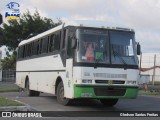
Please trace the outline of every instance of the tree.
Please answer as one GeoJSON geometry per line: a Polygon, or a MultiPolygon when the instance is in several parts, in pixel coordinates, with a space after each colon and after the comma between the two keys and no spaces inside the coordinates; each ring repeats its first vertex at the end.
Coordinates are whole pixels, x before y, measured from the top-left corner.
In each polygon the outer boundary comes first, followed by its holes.
{"type": "Polygon", "coordinates": [[[57,26],[61,24],[62,23],[60,19],[59,19],[57,23],[55,23],[50,19],[45,17],[41,17],[38,11],[36,10],[34,14],[35,15],[31,15],[29,11],[28,11],[21,16],[20,19],[16,20],[9,20],[7,25],[6,23],[3,24],[3,28],[0,28],[1,31],[3,31],[3,39],[0,38],[0,47],[3,45],[7,46],[9,50],[8,52],[7,50],[7,57],[4,58],[4,60],[2,60],[2,65],[3,69],[12,69],[16,67],[16,51],[15,51],[18,46],[18,45],[21,41],[30,38],[28,37],[32,37],[47,30],[57,26]],[[9,51],[11,51],[14,53],[11,55],[9,55],[9,51]],[[32,35],[32,36],[29,35],[33,34],[32,35]]]}
{"type": "Polygon", "coordinates": [[[3,37],[3,30],[0,26],[0,45],[2,43],[3,37]]]}
{"type": "Polygon", "coordinates": [[[4,38],[1,43],[0,41],[0,46],[5,45],[10,49],[8,50],[15,50],[18,45],[22,40],[26,39],[32,34],[34,36],[47,30],[57,26],[57,25],[61,24],[61,20],[60,20],[56,23],[53,22],[52,19],[47,18],[45,17],[41,17],[38,11],[36,10],[34,14],[35,15],[31,15],[29,11],[28,11],[21,16],[19,20],[9,20],[7,25],[5,22],[3,25],[3,30],[4,38]]]}
{"type": "Polygon", "coordinates": [[[16,67],[16,53],[17,55],[16,51],[12,52],[14,53],[10,55],[8,50],[6,53],[7,57],[5,57],[2,61],[1,59],[2,64],[1,62],[2,66],[2,68],[5,69],[15,69],[16,67]]]}

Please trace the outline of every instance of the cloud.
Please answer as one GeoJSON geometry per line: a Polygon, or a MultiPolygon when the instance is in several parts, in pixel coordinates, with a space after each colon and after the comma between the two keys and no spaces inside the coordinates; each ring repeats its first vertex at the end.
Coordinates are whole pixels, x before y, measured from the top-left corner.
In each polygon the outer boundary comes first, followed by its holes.
{"type": "Polygon", "coordinates": [[[142,46],[142,51],[146,53],[147,52],[160,52],[160,45],[159,47],[160,43],[160,36],[159,32],[152,30],[154,31],[137,31],[136,34],[136,40],[140,42],[142,46]]]}
{"type": "Polygon", "coordinates": [[[121,7],[123,7],[122,11],[120,12],[120,16],[122,20],[123,21],[124,21],[132,26],[134,26],[139,29],[144,29],[151,28],[149,29],[153,28],[152,29],[160,30],[160,22],[158,22],[160,19],[160,11],[159,13],[160,7],[160,1],[156,0],[151,0],[153,1],[147,0],[149,1],[144,0],[138,1],[140,0],[134,0],[132,1],[128,1],[121,3],[121,7]]]}
{"type": "Polygon", "coordinates": [[[124,26],[128,26],[135,29],[136,33],[136,38],[138,42],[139,40],[142,46],[144,52],[156,51],[160,49],[158,44],[160,44],[160,34],[157,32],[160,31],[160,1],[158,0],[65,0],[67,1],[61,0],[22,0],[24,1],[19,1],[22,6],[22,8],[21,12],[28,8],[32,12],[36,9],[39,11],[42,16],[45,16],[54,19],[56,19],[56,17],[60,18],[65,21],[70,20],[95,20],[109,22],[111,23],[124,24],[124,26]]]}
{"type": "Polygon", "coordinates": [[[60,0],[44,0],[37,0],[39,1],[34,0],[30,0],[29,4],[38,9],[49,13],[55,13],[57,16],[56,12],[61,13],[60,15],[59,13],[59,17],[63,17],[67,15],[67,17],[78,19],[82,19],[86,18],[90,19],[106,21],[119,22],[121,22],[130,26],[135,27],[139,29],[144,29],[149,27],[155,29],[160,29],[160,21],[159,23],[160,18],[160,14],[158,14],[160,9],[160,1],[158,0],[140,0],[142,1],[136,0],[106,0],[78,0],[66,0],[68,1],[60,0]]]}

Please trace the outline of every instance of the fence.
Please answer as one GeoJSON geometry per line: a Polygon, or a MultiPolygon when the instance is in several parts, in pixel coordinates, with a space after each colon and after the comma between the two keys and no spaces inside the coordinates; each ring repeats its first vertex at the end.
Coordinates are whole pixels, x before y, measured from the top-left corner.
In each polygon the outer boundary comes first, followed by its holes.
{"type": "Polygon", "coordinates": [[[16,78],[16,70],[12,70],[11,69],[7,70],[2,70],[2,81],[7,82],[15,82],[16,78]]]}

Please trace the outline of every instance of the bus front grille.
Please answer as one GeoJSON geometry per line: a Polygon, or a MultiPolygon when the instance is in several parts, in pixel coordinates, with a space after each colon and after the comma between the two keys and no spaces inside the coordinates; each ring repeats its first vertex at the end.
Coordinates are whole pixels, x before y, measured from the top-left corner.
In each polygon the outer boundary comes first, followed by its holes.
{"type": "MultiPolygon", "coordinates": [[[[103,84],[107,84],[111,81],[109,80],[95,80],[95,83],[103,84]]],[[[125,84],[125,81],[116,80],[112,80],[112,84],[125,84]]]]}
{"type": "Polygon", "coordinates": [[[104,73],[93,73],[94,77],[103,78],[109,78],[113,79],[114,78],[118,78],[127,79],[127,74],[118,74],[104,73]]]}
{"type": "Polygon", "coordinates": [[[126,89],[120,88],[122,89],[112,88],[94,88],[95,95],[98,96],[124,96],[125,92],[126,94],[126,89]]]}

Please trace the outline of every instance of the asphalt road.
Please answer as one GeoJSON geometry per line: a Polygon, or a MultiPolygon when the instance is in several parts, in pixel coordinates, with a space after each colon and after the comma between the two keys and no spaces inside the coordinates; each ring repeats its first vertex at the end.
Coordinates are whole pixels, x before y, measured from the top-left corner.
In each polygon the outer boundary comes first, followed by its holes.
{"type": "Polygon", "coordinates": [[[37,110],[40,111],[160,111],[160,96],[138,96],[137,99],[122,99],[113,107],[106,107],[102,105],[99,101],[95,100],[76,101],[72,106],[64,106],[57,103],[56,97],[53,96],[49,94],[41,93],[39,97],[30,97],[26,96],[25,92],[2,92],[1,94],[0,92],[0,96],[2,96],[16,100],[23,102],[31,106],[37,110]]]}
{"type": "MultiPolygon", "coordinates": [[[[20,101],[32,107],[33,108],[38,111],[106,111],[106,113],[110,112],[111,111],[148,111],[152,112],[156,111],[160,111],[160,96],[138,96],[137,99],[125,99],[119,100],[118,104],[117,104],[113,107],[107,107],[103,106],[100,102],[95,100],[81,101],[77,101],[71,106],[64,106],[57,103],[56,97],[52,96],[53,95],[43,93],[38,97],[30,97],[26,96],[25,92],[0,92],[0,96],[6,97],[11,99],[20,101]]],[[[152,119],[157,120],[160,118],[154,117],[155,118],[147,117],[107,117],[107,119],[114,120],[150,120],[152,119]]],[[[72,119],[81,120],[86,120],[90,119],[97,120],[97,119],[97,117],[56,117],[52,118],[43,118],[46,119],[51,119],[68,120],[72,119]]],[[[10,83],[0,82],[0,87],[15,87],[17,86],[12,83],[10,83]]],[[[105,120],[106,120],[106,117],[100,117],[98,119],[105,120]]],[[[22,118],[15,118],[16,120],[17,120],[22,118]]],[[[7,120],[9,119],[7,118],[6,118],[7,120]]],[[[10,118],[13,119],[15,119],[14,118],[10,118]]],[[[35,119],[37,118],[32,118],[35,119]]]]}
{"type": "MultiPolygon", "coordinates": [[[[38,97],[29,97],[23,92],[1,92],[0,95],[1,96],[9,98],[23,102],[29,105],[35,109],[35,110],[42,111],[105,111],[106,113],[110,113],[108,112],[112,111],[151,111],[151,113],[155,111],[160,111],[160,96],[151,96],[153,97],[147,96],[140,96],[136,99],[129,99],[131,100],[125,99],[121,100],[113,107],[104,107],[100,102],[95,100],[85,101],[78,101],[71,106],[64,106],[57,103],[56,97],[53,96],[49,94],[42,94],[38,97]]],[[[43,119],[47,120],[49,119],[68,120],[86,120],[90,119],[95,120],[99,119],[100,120],[107,120],[105,119],[114,120],[149,120],[153,119],[155,120],[159,120],[159,117],[135,117],[91,117],[54,117],[52,118],[48,117],[43,119]]],[[[20,118],[14,118],[17,120],[22,119],[20,118]]],[[[40,118],[33,118],[34,120],[40,118]]],[[[13,118],[11,118],[11,120],[15,119],[13,118]]],[[[5,119],[9,120],[8,118],[5,119]]]]}

